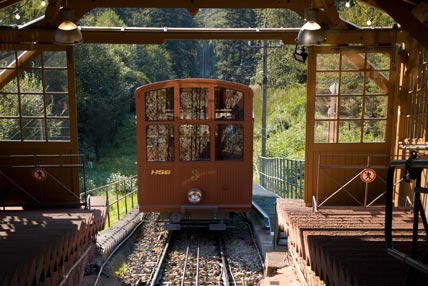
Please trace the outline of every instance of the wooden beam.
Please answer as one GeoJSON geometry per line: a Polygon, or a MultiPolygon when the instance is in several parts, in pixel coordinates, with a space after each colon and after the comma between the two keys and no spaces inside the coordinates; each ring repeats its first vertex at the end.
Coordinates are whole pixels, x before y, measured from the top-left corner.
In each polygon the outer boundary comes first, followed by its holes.
{"type": "MultiPolygon", "coordinates": [[[[111,27],[80,27],[86,44],[94,43],[127,44],[160,44],[168,40],[261,40],[265,39],[270,40],[282,40],[284,44],[291,45],[296,45],[295,39],[299,30],[298,28],[219,28],[215,29],[209,28],[145,28],[111,27]]],[[[381,29],[376,29],[366,28],[355,30],[327,30],[326,35],[327,41],[323,44],[330,45],[347,45],[352,44],[375,45],[391,45],[394,39],[394,30],[389,28],[381,29]]],[[[0,45],[12,44],[53,45],[54,29],[0,29],[0,45]]],[[[407,37],[407,33],[397,32],[397,42],[403,41],[407,37]]]]}
{"type": "Polygon", "coordinates": [[[412,14],[409,9],[413,6],[401,0],[376,0],[376,3],[387,13],[395,20],[400,24],[403,29],[407,31],[413,37],[423,46],[428,50],[428,36],[427,38],[428,31],[428,27],[422,23],[419,19],[412,14]]]}

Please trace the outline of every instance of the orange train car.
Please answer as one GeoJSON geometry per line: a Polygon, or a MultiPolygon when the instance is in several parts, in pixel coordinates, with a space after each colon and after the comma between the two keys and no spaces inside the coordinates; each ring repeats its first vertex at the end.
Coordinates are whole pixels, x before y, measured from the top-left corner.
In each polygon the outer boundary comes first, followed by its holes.
{"type": "Polygon", "coordinates": [[[141,86],[135,91],[137,123],[137,156],[139,208],[141,212],[159,212],[162,218],[169,221],[165,227],[169,229],[179,229],[190,222],[207,223],[211,229],[225,229],[225,223],[233,212],[247,211],[251,209],[253,164],[252,159],[253,140],[252,91],[249,87],[241,84],[220,80],[199,78],[170,80],[141,86]]]}

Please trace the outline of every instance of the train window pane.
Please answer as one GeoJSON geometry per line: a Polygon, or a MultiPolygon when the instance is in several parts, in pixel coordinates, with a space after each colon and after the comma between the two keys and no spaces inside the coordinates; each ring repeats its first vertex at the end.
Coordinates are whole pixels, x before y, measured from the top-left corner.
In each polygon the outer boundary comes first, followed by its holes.
{"type": "Polygon", "coordinates": [[[146,128],[146,161],[174,161],[174,127],[171,125],[148,125],[146,128]]]}
{"type": "Polygon", "coordinates": [[[242,125],[232,124],[219,124],[216,129],[216,160],[243,160],[244,138],[244,130],[242,125]]]}
{"type": "Polygon", "coordinates": [[[0,141],[20,141],[21,139],[21,134],[20,130],[19,119],[14,119],[0,118],[0,141]]]}
{"type": "Polygon", "coordinates": [[[24,119],[22,120],[23,128],[23,140],[26,141],[45,141],[45,120],[41,118],[27,118],[29,119],[24,119]]]}
{"type": "Polygon", "coordinates": [[[180,118],[183,119],[199,120],[204,120],[208,118],[208,88],[180,88],[180,118]]]}
{"type": "Polygon", "coordinates": [[[180,125],[179,129],[180,151],[180,161],[206,161],[210,160],[210,131],[208,125],[180,125]]]}
{"type": "Polygon", "coordinates": [[[51,141],[70,141],[70,123],[68,119],[49,119],[47,120],[48,124],[48,140],[51,141]]]}
{"type": "Polygon", "coordinates": [[[152,121],[156,120],[163,121],[172,121],[174,118],[174,88],[165,88],[163,89],[153,90],[145,93],[145,117],[147,121],[152,121]]]}
{"type": "Polygon", "coordinates": [[[314,130],[315,130],[314,137],[314,142],[317,143],[336,143],[337,141],[336,134],[337,136],[337,131],[336,127],[337,125],[337,121],[333,120],[324,121],[315,121],[314,130]]]}
{"type": "Polygon", "coordinates": [[[242,92],[226,88],[220,87],[215,87],[215,120],[244,120],[244,100],[242,92]]]}

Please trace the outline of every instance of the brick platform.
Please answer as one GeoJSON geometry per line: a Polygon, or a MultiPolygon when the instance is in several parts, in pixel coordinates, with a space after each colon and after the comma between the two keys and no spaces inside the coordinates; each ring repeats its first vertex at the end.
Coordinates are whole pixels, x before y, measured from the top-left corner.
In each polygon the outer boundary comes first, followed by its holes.
{"type": "MultiPolygon", "coordinates": [[[[378,286],[382,285],[395,286],[401,286],[408,269],[407,265],[387,254],[384,233],[384,210],[380,208],[340,207],[324,207],[317,213],[313,212],[311,208],[305,207],[302,200],[286,199],[277,199],[278,226],[288,235],[288,242],[289,250],[298,258],[303,272],[310,285],[318,285],[359,286],[378,286]]],[[[393,227],[396,240],[395,246],[404,250],[409,248],[411,239],[412,221],[412,213],[396,210],[394,214],[393,227]]],[[[428,275],[419,275],[417,285],[428,285],[428,275]]]]}
{"type": "Polygon", "coordinates": [[[94,244],[92,240],[96,233],[103,228],[105,220],[105,206],[93,206],[91,210],[77,209],[38,210],[28,211],[0,211],[0,285],[12,286],[17,285],[42,285],[47,286],[59,284],[70,268],[83,253],[94,244]]]}

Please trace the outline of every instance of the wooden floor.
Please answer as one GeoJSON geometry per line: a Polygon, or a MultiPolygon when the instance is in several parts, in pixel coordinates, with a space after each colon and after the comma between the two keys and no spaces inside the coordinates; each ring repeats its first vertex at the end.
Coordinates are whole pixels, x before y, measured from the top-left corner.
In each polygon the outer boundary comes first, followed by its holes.
{"type": "Polygon", "coordinates": [[[42,285],[47,286],[59,284],[72,266],[83,253],[93,247],[92,239],[98,231],[103,228],[105,220],[105,207],[97,206],[87,210],[78,208],[68,209],[44,210],[25,211],[13,210],[0,211],[0,285],[12,286],[17,285],[42,285]]]}
{"type": "MultiPolygon", "coordinates": [[[[278,226],[288,235],[289,251],[296,257],[304,274],[310,285],[356,286],[402,286],[408,270],[407,265],[387,254],[384,232],[384,208],[340,207],[322,207],[317,214],[309,207],[305,207],[302,200],[288,199],[277,199],[278,226]]],[[[413,218],[411,212],[402,211],[394,211],[393,224],[394,246],[408,252],[410,246],[412,225],[413,218]]],[[[417,276],[417,285],[428,285],[428,275],[422,274],[417,276]]]]}

